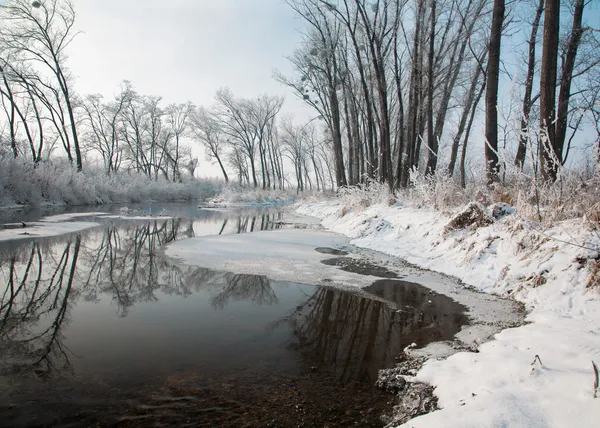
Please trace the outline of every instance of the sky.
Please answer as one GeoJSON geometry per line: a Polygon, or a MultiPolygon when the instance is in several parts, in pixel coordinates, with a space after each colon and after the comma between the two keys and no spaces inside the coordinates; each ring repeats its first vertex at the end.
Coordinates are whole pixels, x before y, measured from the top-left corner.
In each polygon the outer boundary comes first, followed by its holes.
{"type": "Polygon", "coordinates": [[[80,33],[69,48],[69,66],[74,77],[76,88],[80,94],[98,93],[109,97],[118,91],[119,84],[124,80],[130,80],[137,91],[143,94],[163,96],[165,103],[191,101],[196,104],[208,106],[213,103],[214,93],[221,87],[229,87],[236,96],[253,97],[264,93],[286,96],[284,111],[295,114],[300,121],[314,116],[309,107],[295,98],[292,92],[272,78],[273,68],[288,73],[292,71],[285,56],[291,55],[301,39],[300,28],[302,24],[283,0],[74,0],[77,15],[76,24],[80,33]]]}

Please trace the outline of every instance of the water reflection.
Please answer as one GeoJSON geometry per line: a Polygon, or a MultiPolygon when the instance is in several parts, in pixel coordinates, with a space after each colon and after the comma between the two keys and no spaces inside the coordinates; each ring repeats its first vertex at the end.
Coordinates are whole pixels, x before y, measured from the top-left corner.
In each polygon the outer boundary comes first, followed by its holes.
{"type": "MultiPolygon", "coordinates": [[[[451,338],[466,321],[463,307],[418,285],[395,280],[378,281],[366,290],[396,305],[338,290],[291,283],[274,282],[263,276],[234,274],[172,263],[161,255],[161,247],[171,242],[203,233],[195,218],[175,218],[147,222],[109,221],[98,228],[73,235],[22,242],[9,253],[0,249],[0,284],[5,284],[0,301],[0,373],[5,380],[24,375],[34,379],[67,379],[125,389],[125,373],[141,385],[182,373],[208,382],[210,377],[218,380],[208,388],[218,389],[225,374],[236,384],[252,378],[256,385],[289,384],[275,377],[283,374],[303,381],[296,382],[308,391],[331,391],[339,385],[359,384],[366,389],[372,387],[379,369],[391,366],[402,349],[413,341],[423,345],[433,340],[451,338]]],[[[240,233],[281,228],[281,213],[212,219],[213,233],[240,233]]],[[[345,259],[336,259],[339,265],[349,266],[345,259]]],[[[46,399],[52,405],[63,396],[46,399]]],[[[318,249],[324,253],[331,253],[330,249],[318,249]]],[[[363,263],[359,269],[371,268],[363,263]]],[[[22,402],[35,403],[25,397],[22,402]]]]}
{"type": "Polygon", "coordinates": [[[215,271],[204,268],[194,268],[186,278],[187,284],[196,284],[196,290],[204,289],[208,289],[212,290],[211,305],[214,309],[223,310],[231,301],[247,301],[258,306],[278,304],[278,299],[275,292],[272,287],[272,281],[265,276],[259,275],[237,274],[226,272],[215,271]]]}
{"type": "Polygon", "coordinates": [[[464,314],[465,308],[444,295],[421,294],[426,288],[419,285],[395,280],[379,280],[366,290],[376,295],[381,290],[399,289],[392,300],[401,305],[402,311],[389,304],[357,295],[332,289],[320,288],[303,305],[298,307],[289,320],[293,333],[292,347],[299,350],[313,365],[312,370],[326,368],[337,381],[343,384],[351,382],[371,383],[375,382],[378,370],[385,366],[390,367],[404,348],[414,342],[420,347],[437,340],[450,340],[468,320],[464,314]]]}
{"type": "Polygon", "coordinates": [[[447,296],[435,292],[419,284],[400,280],[381,279],[363,290],[395,304],[397,309],[395,322],[401,329],[397,332],[400,334],[403,348],[415,342],[419,348],[431,342],[442,340],[451,340],[461,327],[469,322],[468,316],[466,315],[467,309],[464,305],[458,303],[447,296]]]}
{"type": "MultiPolygon", "coordinates": [[[[47,376],[54,372],[70,370],[70,353],[63,343],[63,330],[69,321],[69,310],[80,298],[89,302],[99,302],[101,297],[110,296],[119,317],[126,317],[135,304],[158,301],[157,292],[185,297],[191,295],[194,283],[198,286],[223,285],[211,300],[214,309],[223,309],[230,300],[250,300],[259,305],[277,303],[277,298],[267,278],[215,272],[175,265],[159,255],[159,248],[173,241],[195,236],[193,219],[169,219],[146,222],[108,222],[101,228],[73,235],[32,240],[28,242],[7,242],[0,254],[0,284],[4,284],[0,302],[0,373],[33,373],[38,376],[47,376]]],[[[235,233],[280,228],[281,213],[268,214],[239,216],[236,221],[235,233]]],[[[220,233],[225,233],[229,217],[221,220],[220,233]]]]}
{"type": "Polygon", "coordinates": [[[78,292],[74,288],[74,282],[81,245],[81,237],[78,236],[68,241],[61,252],[52,254],[53,265],[44,270],[44,258],[38,244],[34,241],[28,254],[22,260],[16,255],[0,265],[0,271],[6,281],[6,287],[0,301],[0,348],[2,373],[18,373],[33,372],[37,375],[43,377],[70,367],[68,351],[62,344],[63,334],[63,327],[69,320],[70,297],[78,292]]]}
{"type": "Polygon", "coordinates": [[[86,240],[83,252],[85,258],[80,271],[85,274],[82,278],[82,294],[87,301],[97,301],[100,294],[109,294],[117,305],[119,315],[124,317],[135,303],[157,301],[156,291],[160,289],[164,293],[186,296],[192,293],[182,279],[181,270],[157,255],[157,251],[160,247],[169,243],[180,237],[187,237],[191,232],[190,222],[184,224],[178,219],[156,221],[126,228],[110,225],[105,228],[101,236],[86,240]]]}

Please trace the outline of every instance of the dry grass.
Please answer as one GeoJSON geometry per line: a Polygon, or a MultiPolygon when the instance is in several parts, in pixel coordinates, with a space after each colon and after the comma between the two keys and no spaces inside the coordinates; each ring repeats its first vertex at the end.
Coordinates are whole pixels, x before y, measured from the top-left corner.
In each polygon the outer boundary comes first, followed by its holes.
{"type": "Polygon", "coordinates": [[[600,260],[593,260],[589,262],[591,272],[586,285],[587,288],[595,288],[600,287],[600,260]]]}
{"type": "Polygon", "coordinates": [[[500,183],[488,186],[482,181],[473,180],[463,189],[457,181],[442,174],[426,177],[418,173],[411,174],[412,188],[399,190],[396,196],[402,200],[410,200],[418,205],[430,206],[440,210],[448,210],[475,201],[487,206],[499,202],[503,202],[515,207],[520,216],[526,219],[541,221],[547,225],[560,220],[585,217],[600,230],[600,172],[590,174],[562,171],[560,178],[556,183],[539,183],[535,185],[533,178],[523,175],[506,178],[500,183]]]}

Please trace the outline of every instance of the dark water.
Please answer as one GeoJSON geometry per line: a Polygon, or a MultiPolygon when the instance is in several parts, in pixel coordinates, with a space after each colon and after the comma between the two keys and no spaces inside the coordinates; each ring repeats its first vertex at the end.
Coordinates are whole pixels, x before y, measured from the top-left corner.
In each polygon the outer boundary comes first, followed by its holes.
{"type": "Polygon", "coordinates": [[[276,282],[262,276],[240,275],[175,264],[161,255],[161,247],[175,240],[201,235],[269,230],[281,227],[282,213],[275,211],[247,211],[231,212],[201,211],[189,206],[152,207],[153,211],[166,208],[176,218],[147,221],[102,220],[98,228],[59,237],[0,244],[0,383],[0,426],[381,426],[379,415],[390,408],[392,397],[373,387],[379,369],[392,366],[399,352],[411,342],[451,338],[466,321],[463,308],[444,296],[432,294],[419,285],[389,279],[376,282],[368,291],[397,305],[392,305],[351,293],[303,284],[276,282]]]}

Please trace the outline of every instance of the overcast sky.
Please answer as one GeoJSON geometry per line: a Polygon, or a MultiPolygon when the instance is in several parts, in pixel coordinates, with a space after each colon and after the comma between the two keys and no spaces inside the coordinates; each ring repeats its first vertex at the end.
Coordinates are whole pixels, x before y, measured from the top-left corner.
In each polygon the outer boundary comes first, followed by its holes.
{"type": "Polygon", "coordinates": [[[166,103],[191,101],[198,105],[210,105],[217,89],[223,86],[229,87],[238,96],[250,97],[265,93],[285,95],[284,111],[293,112],[300,120],[314,116],[308,107],[294,97],[292,92],[271,78],[274,67],[288,73],[291,69],[285,57],[292,54],[301,39],[299,29],[302,24],[283,0],[74,0],[77,15],[76,24],[81,32],[70,47],[68,64],[76,80],[76,88],[81,94],[98,93],[108,96],[118,91],[118,86],[123,79],[130,80],[139,93],[162,96],[166,103]]]}

